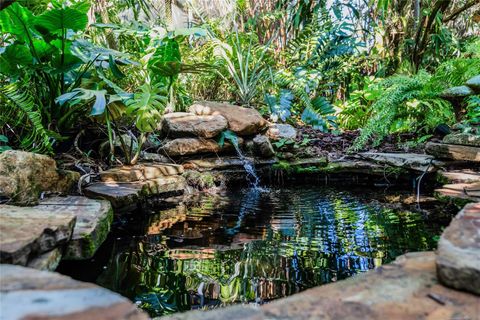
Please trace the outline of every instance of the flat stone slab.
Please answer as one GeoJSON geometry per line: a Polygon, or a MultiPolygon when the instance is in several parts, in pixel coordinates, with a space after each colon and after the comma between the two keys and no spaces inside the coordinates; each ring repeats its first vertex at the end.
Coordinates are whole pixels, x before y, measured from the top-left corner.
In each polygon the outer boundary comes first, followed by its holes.
{"type": "Polygon", "coordinates": [[[480,147],[480,135],[471,134],[465,133],[457,133],[453,134],[449,134],[444,137],[442,141],[443,143],[448,144],[464,145],[469,146],[480,147]]]}
{"type": "Polygon", "coordinates": [[[435,156],[436,158],[463,161],[480,162],[480,147],[467,146],[461,145],[449,144],[428,142],[426,146],[426,152],[431,155],[435,156]]]}
{"type": "Polygon", "coordinates": [[[37,270],[18,266],[1,264],[0,269],[0,281],[1,285],[0,292],[0,319],[16,320],[37,319],[82,319],[109,320],[114,319],[145,320],[150,318],[127,299],[113,292],[90,283],[80,282],[57,273],[37,270]]]}
{"type": "Polygon", "coordinates": [[[438,167],[442,166],[444,164],[442,162],[435,160],[433,156],[419,154],[409,153],[381,153],[366,152],[357,154],[360,158],[376,162],[377,163],[384,164],[396,167],[404,168],[422,172],[429,172],[436,171],[438,167]]]}
{"type": "Polygon", "coordinates": [[[182,165],[171,164],[167,163],[168,164],[141,164],[133,166],[125,166],[113,168],[102,172],[99,175],[101,181],[106,182],[130,182],[143,181],[147,180],[160,178],[165,176],[180,175],[184,172],[182,165]]]}
{"type": "Polygon", "coordinates": [[[46,211],[63,212],[76,216],[76,222],[71,240],[69,242],[66,251],[64,255],[64,259],[90,259],[107,237],[113,220],[113,210],[110,202],[103,200],[96,200],[78,196],[69,196],[67,197],[55,197],[46,199],[41,202],[38,207],[46,211]]]}
{"type": "Polygon", "coordinates": [[[478,315],[478,306],[480,302],[480,297],[468,293],[450,289],[438,283],[435,273],[435,255],[432,251],[422,253],[411,253],[398,257],[395,262],[345,280],[311,289],[284,299],[280,299],[259,307],[249,305],[230,307],[207,312],[195,311],[168,316],[161,319],[190,320],[250,319],[252,320],[269,319],[376,319],[476,319],[478,315]]]}
{"type": "MultiPolygon", "coordinates": [[[[223,157],[219,158],[214,158],[194,159],[185,161],[182,165],[186,169],[194,169],[199,171],[222,170],[230,169],[235,168],[243,169],[244,162],[240,158],[236,157],[223,157]]],[[[274,164],[278,162],[277,160],[273,159],[253,159],[255,166],[266,166],[274,164]]]]}
{"type": "Polygon", "coordinates": [[[480,203],[473,203],[465,206],[444,231],[438,243],[437,258],[436,262],[438,278],[444,284],[455,289],[464,290],[480,295],[480,203]]]}
{"type": "Polygon", "coordinates": [[[5,205],[0,205],[0,262],[5,263],[16,264],[26,266],[34,259],[59,247],[65,246],[67,242],[71,238],[76,220],[76,216],[70,212],[61,209],[55,210],[48,210],[44,208],[34,207],[21,207],[5,205]]]}
{"type": "Polygon", "coordinates": [[[442,183],[450,184],[459,183],[467,183],[480,182],[480,173],[472,170],[466,169],[464,170],[438,171],[437,176],[438,174],[438,180],[442,183]]]}
{"type": "Polygon", "coordinates": [[[466,204],[470,202],[480,202],[480,182],[476,182],[474,183],[467,183],[447,184],[440,188],[435,190],[434,193],[435,197],[440,200],[443,201],[451,202],[461,208],[466,204]]]}
{"type": "Polygon", "coordinates": [[[138,202],[148,196],[165,197],[182,194],[186,190],[187,186],[185,178],[181,176],[173,175],[149,180],[133,182],[118,183],[114,182],[103,182],[93,183],[84,189],[84,194],[89,197],[96,199],[102,199],[110,201],[112,205],[115,209],[128,209],[136,206],[138,202]]]}

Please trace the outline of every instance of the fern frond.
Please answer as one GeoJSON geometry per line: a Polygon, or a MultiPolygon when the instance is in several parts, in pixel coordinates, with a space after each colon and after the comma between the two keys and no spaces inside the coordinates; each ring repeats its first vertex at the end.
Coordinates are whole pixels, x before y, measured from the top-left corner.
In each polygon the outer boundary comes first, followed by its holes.
{"type": "Polygon", "coordinates": [[[15,132],[17,145],[22,149],[39,153],[52,153],[53,150],[52,145],[53,140],[47,130],[43,125],[41,113],[32,96],[27,91],[21,92],[21,89],[15,84],[10,84],[0,88],[0,127],[8,127],[15,132]]]}

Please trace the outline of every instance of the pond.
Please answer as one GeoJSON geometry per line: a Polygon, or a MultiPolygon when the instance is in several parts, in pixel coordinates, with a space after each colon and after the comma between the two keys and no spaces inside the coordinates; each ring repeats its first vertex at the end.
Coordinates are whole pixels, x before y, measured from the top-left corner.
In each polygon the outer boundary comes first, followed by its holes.
{"type": "Polygon", "coordinates": [[[365,201],[365,196],[371,197],[375,191],[363,192],[363,197],[351,192],[316,186],[301,186],[292,188],[285,187],[262,190],[247,188],[232,190],[217,196],[201,196],[188,203],[164,210],[153,210],[142,219],[135,218],[117,226],[112,238],[97,255],[85,268],[75,264],[76,272],[69,271],[68,264],[61,266],[60,271],[84,280],[90,280],[130,298],[153,316],[200,308],[210,308],[233,303],[263,303],[313,287],[346,278],[390,262],[405,252],[435,249],[437,236],[441,233],[442,224],[429,222],[419,213],[391,209],[377,202],[365,201]]]}

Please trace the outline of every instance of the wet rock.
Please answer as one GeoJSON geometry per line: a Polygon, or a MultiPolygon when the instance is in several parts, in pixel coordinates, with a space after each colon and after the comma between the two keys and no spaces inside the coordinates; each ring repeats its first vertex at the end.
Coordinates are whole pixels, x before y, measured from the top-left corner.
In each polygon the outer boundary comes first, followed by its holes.
{"type": "Polygon", "coordinates": [[[456,289],[468,291],[480,296],[480,203],[474,203],[466,206],[452,221],[450,225],[446,228],[441,237],[438,244],[437,257],[437,272],[439,280],[445,285],[456,289]]]}
{"type": "Polygon", "coordinates": [[[216,115],[196,115],[192,113],[171,113],[165,115],[162,122],[162,130],[167,136],[176,138],[192,136],[206,138],[212,138],[218,135],[228,127],[227,121],[223,116],[215,114],[216,115]]]}
{"type": "Polygon", "coordinates": [[[90,283],[80,282],[54,272],[40,271],[19,266],[7,265],[0,265],[0,281],[2,285],[0,293],[0,306],[2,319],[16,320],[25,319],[88,319],[105,320],[109,319],[147,320],[148,316],[127,299],[113,292],[90,283]]]}
{"type": "Polygon", "coordinates": [[[21,207],[6,205],[0,205],[0,263],[16,264],[25,266],[31,261],[45,253],[60,247],[64,247],[72,235],[76,219],[75,215],[67,212],[52,210],[36,207],[21,207]]]}
{"type": "Polygon", "coordinates": [[[232,131],[241,136],[248,135],[254,135],[262,131],[267,127],[268,123],[260,114],[257,110],[250,108],[246,108],[225,103],[205,102],[197,102],[189,108],[189,111],[197,115],[220,115],[227,119],[228,123],[228,128],[232,131]]]}
{"type": "Polygon", "coordinates": [[[183,175],[186,180],[188,185],[198,190],[206,190],[214,188],[216,185],[216,181],[215,176],[208,172],[203,172],[192,170],[187,170],[183,175]]]}
{"type": "Polygon", "coordinates": [[[480,297],[467,293],[450,289],[439,284],[435,274],[435,255],[432,251],[421,253],[411,253],[398,257],[394,263],[382,266],[370,271],[345,280],[313,288],[286,298],[277,300],[259,307],[245,306],[235,306],[209,311],[195,311],[167,316],[161,319],[179,320],[230,319],[249,319],[253,320],[268,319],[369,319],[377,320],[390,319],[450,319],[454,317],[469,319],[473,319],[477,316],[480,297]]]}
{"type": "Polygon", "coordinates": [[[267,136],[263,135],[258,135],[254,137],[253,142],[254,146],[253,144],[254,153],[258,156],[265,158],[271,158],[275,156],[275,152],[271,143],[267,136]]]}
{"type": "Polygon", "coordinates": [[[453,87],[448,89],[441,93],[441,96],[446,99],[451,101],[454,100],[463,99],[469,96],[474,94],[473,90],[470,87],[466,86],[456,86],[458,87],[453,87]]]}
{"type": "Polygon", "coordinates": [[[462,208],[465,205],[471,202],[480,202],[480,182],[476,182],[472,183],[465,183],[447,184],[438,189],[434,189],[434,195],[438,200],[456,205],[458,208],[462,208]]]}
{"type": "Polygon", "coordinates": [[[444,164],[442,162],[435,160],[432,156],[410,153],[382,153],[367,152],[363,153],[359,153],[358,156],[363,159],[370,160],[380,164],[385,164],[394,167],[409,169],[421,172],[429,171],[428,172],[436,171],[438,167],[442,166],[444,164]]]}
{"type": "Polygon", "coordinates": [[[466,82],[466,85],[476,92],[480,92],[480,75],[478,75],[470,79],[466,82]]]}
{"type": "Polygon", "coordinates": [[[77,172],[57,170],[56,161],[47,156],[33,153],[15,150],[9,150],[0,154],[0,195],[13,199],[16,204],[29,205],[38,203],[38,199],[41,192],[51,192],[68,193],[76,184],[80,176],[77,172]]]}
{"type": "Polygon", "coordinates": [[[476,147],[480,147],[480,135],[477,135],[465,133],[458,133],[456,134],[452,134],[446,135],[443,139],[443,143],[447,144],[460,145],[472,146],[476,147]]]}
{"type": "Polygon", "coordinates": [[[171,157],[209,153],[218,153],[224,151],[233,149],[231,144],[227,142],[221,147],[216,140],[211,139],[189,138],[179,138],[167,142],[162,148],[164,153],[171,157]]]}
{"type": "Polygon", "coordinates": [[[480,147],[476,147],[459,145],[429,142],[426,146],[426,153],[435,156],[436,158],[443,159],[456,160],[463,161],[480,162],[480,147]]]}
{"type": "Polygon", "coordinates": [[[84,194],[91,198],[108,200],[115,209],[120,209],[123,211],[127,211],[137,207],[138,203],[149,196],[159,197],[159,198],[182,194],[186,189],[187,185],[185,179],[181,176],[177,176],[168,176],[142,181],[120,183],[112,182],[98,182],[90,185],[84,189],[84,194]]]}
{"type": "Polygon", "coordinates": [[[171,164],[141,164],[133,166],[127,166],[117,167],[104,171],[99,174],[101,181],[106,182],[130,182],[143,181],[147,180],[160,178],[165,176],[180,175],[183,173],[183,167],[179,165],[171,164]]]}
{"type": "Polygon", "coordinates": [[[266,134],[270,139],[274,140],[289,139],[293,140],[296,139],[297,134],[296,129],[292,126],[288,124],[272,124],[269,128],[266,134]]]}
{"type": "MultiPolygon", "coordinates": [[[[193,159],[185,161],[182,165],[183,165],[185,169],[192,169],[200,171],[220,170],[237,169],[244,171],[243,166],[243,161],[237,157],[223,157],[219,158],[213,158],[193,159]]],[[[273,159],[254,159],[254,163],[256,167],[266,166],[270,166],[276,163],[277,161],[273,159]]]]}
{"type": "Polygon", "coordinates": [[[106,239],[110,230],[113,219],[113,211],[110,202],[103,200],[96,200],[78,196],[69,196],[67,197],[56,197],[45,199],[36,207],[46,211],[57,212],[76,216],[76,222],[72,236],[69,242],[64,255],[64,259],[73,259],[75,260],[91,258],[106,239]]]}

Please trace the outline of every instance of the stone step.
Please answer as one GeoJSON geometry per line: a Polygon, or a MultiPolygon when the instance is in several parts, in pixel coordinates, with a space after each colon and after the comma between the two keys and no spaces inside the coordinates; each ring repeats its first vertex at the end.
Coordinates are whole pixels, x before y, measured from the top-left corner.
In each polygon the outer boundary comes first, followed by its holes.
{"type": "Polygon", "coordinates": [[[438,278],[443,284],[456,289],[468,291],[480,296],[480,203],[473,203],[465,206],[461,212],[457,215],[443,233],[438,244],[437,257],[436,261],[438,278]]]}
{"type": "Polygon", "coordinates": [[[480,162],[480,147],[467,146],[461,145],[449,144],[428,142],[426,146],[426,152],[431,155],[435,156],[436,158],[443,159],[448,159],[452,160],[463,161],[480,162]]]}
{"type": "Polygon", "coordinates": [[[480,147],[480,135],[477,135],[465,133],[456,133],[452,134],[449,134],[444,137],[442,141],[442,142],[446,144],[463,145],[469,146],[480,147]]]}
{"type": "Polygon", "coordinates": [[[76,222],[71,240],[69,242],[64,255],[64,259],[90,259],[107,237],[113,220],[113,211],[110,202],[103,200],[96,200],[78,196],[69,196],[67,197],[54,197],[43,200],[37,207],[43,210],[53,212],[65,212],[76,216],[76,222]]]}
{"type": "Polygon", "coordinates": [[[140,164],[133,166],[125,166],[113,168],[102,172],[99,175],[101,181],[106,182],[132,182],[141,181],[160,178],[164,176],[181,175],[184,171],[182,166],[173,164],[140,164]]]}
{"type": "Polygon", "coordinates": [[[440,166],[444,165],[444,163],[434,159],[434,157],[427,155],[411,153],[383,153],[366,152],[360,153],[357,156],[363,159],[373,161],[377,163],[384,164],[395,167],[409,169],[421,172],[426,172],[424,171],[432,172],[437,170],[440,166]]]}
{"type": "Polygon", "coordinates": [[[480,182],[480,172],[472,171],[474,170],[465,169],[463,170],[457,170],[445,171],[441,170],[437,172],[438,181],[444,184],[467,183],[480,182]]]}
{"type": "MultiPolygon", "coordinates": [[[[0,263],[16,264],[25,266],[31,263],[35,265],[42,265],[39,257],[57,248],[62,248],[67,244],[73,233],[76,217],[73,213],[67,211],[49,210],[45,208],[33,207],[21,207],[6,205],[0,205],[0,263]]],[[[51,268],[56,268],[56,263],[47,265],[51,268]]],[[[44,258],[51,258],[48,254],[44,258]]]]}
{"type": "Polygon", "coordinates": [[[2,264],[0,268],[0,281],[2,285],[0,293],[0,318],[9,320],[32,319],[84,319],[109,320],[113,319],[124,320],[144,320],[149,319],[148,315],[139,309],[126,298],[93,284],[77,281],[57,273],[37,270],[18,266],[2,264]]]}
{"type": "Polygon", "coordinates": [[[449,202],[454,204],[461,208],[466,204],[472,202],[480,202],[480,182],[476,182],[474,183],[467,183],[447,184],[440,188],[435,190],[434,194],[436,198],[442,201],[449,202]]]}
{"type": "Polygon", "coordinates": [[[128,210],[135,208],[140,201],[149,196],[162,197],[168,197],[175,195],[183,194],[187,187],[185,179],[183,176],[174,175],[143,181],[119,183],[113,182],[100,182],[94,183],[85,188],[83,191],[86,196],[96,199],[102,199],[110,201],[112,205],[115,209],[128,210]]]}

